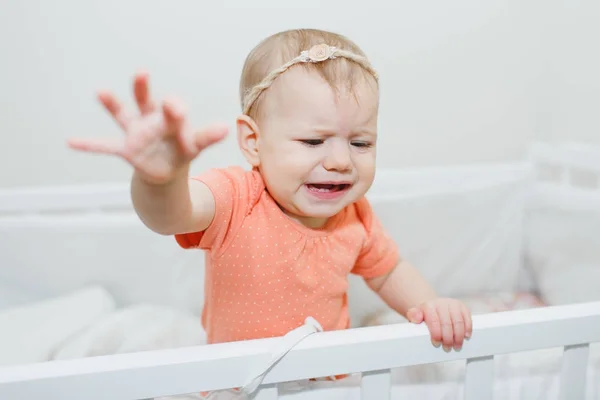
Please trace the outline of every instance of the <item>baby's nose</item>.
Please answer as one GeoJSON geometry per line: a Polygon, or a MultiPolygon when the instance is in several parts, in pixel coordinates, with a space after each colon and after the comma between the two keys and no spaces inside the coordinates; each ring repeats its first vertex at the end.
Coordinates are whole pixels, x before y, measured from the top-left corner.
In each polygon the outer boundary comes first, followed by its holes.
{"type": "Polygon", "coordinates": [[[350,153],[348,147],[344,145],[337,145],[332,147],[331,151],[328,154],[324,161],[324,167],[326,170],[345,171],[349,171],[352,167],[350,153]]]}

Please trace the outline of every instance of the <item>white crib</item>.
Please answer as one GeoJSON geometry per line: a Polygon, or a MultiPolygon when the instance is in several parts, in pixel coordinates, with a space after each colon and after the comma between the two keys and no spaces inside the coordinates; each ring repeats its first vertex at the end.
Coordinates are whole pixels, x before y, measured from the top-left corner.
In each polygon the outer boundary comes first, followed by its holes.
{"type": "MultiPolygon", "coordinates": [[[[355,328],[346,331],[314,333],[303,339],[266,373],[256,394],[256,399],[361,399],[440,398],[490,399],[529,398],[516,386],[509,386],[501,394],[494,385],[495,371],[500,356],[549,348],[561,352],[560,371],[548,374],[561,385],[544,399],[600,399],[600,358],[591,350],[600,339],[600,301],[583,301],[573,304],[474,315],[474,334],[459,353],[432,347],[426,327],[400,323],[355,328]],[[420,392],[394,379],[394,370],[463,361],[465,366],[459,383],[429,385],[420,392]],[[304,384],[294,389],[290,382],[348,373],[352,376],[338,382],[304,384]]],[[[126,185],[34,189],[0,192],[2,252],[0,278],[34,290],[28,301],[40,300],[95,282],[109,287],[120,305],[149,302],[197,312],[203,291],[194,289],[184,294],[172,292],[184,281],[196,289],[195,279],[201,280],[202,269],[190,270],[190,264],[198,263],[198,254],[183,253],[168,241],[144,231],[130,209],[126,185]],[[47,254],[61,245],[48,266],[40,262],[40,252],[47,254]],[[150,282],[137,291],[136,274],[148,274],[150,282]],[[110,269],[125,257],[130,268],[110,269]],[[33,240],[36,245],[23,251],[16,248],[33,240]],[[145,248],[144,259],[136,252],[145,248]],[[168,278],[174,274],[181,278],[175,281],[168,278]]],[[[79,358],[21,362],[0,367],[0,399],[146,399],[242,387],[269,361],[280,338],[223,344],[186,346],[79,358]]],[[[470,187],[497,208],[496,199],[507,202],[497,191],[481,192],[502,185],[511,205],[496,210],[501,221],[514,221],[532,196],[530,173],[541,170],[559,183],[540,183],[547,189],[577,184],[576,176],[585,176],[586,191],[595,192],[600,163],[595,152],[584,148],[537,145],[529,163],[475,168],[454,168],[404,173],[400,180],[396,171],[382,171],[371,196],[375,208],[389,224],[399,215],[388,207],[401,197],[422,216],[432,213],[423,199],[437,198],[442,193],[453,193],[467,175],[470,187]],[[502,214],[511,211],[512,219],[502,214]]],[[[500,290],[515,284],[523,288],[532,289],[519,268],[524,245],[513,237],[525,230],[517,220],[511,228],[492,226],[489,234],[503,243],[497,248],[487,243],[477,258],[455,258],[466,265],[489,261],[490,268],[483,272],[472,266],[451,276],[426,267],[441,260],[434,255],[422,256],[426,276],[450,295],[463,291],[500,290]],[[496,262],[507,266],[506,273],[493,275],[496,262]],[[461,286],[466,275],[478,277],[461,286]]],[[[383,307],[355,281],[351,289],[355,291],[354,321],[361,321],[383,307]]],[[[450,232],[465,223],[458,214],[456,221],[445,219],[450,232]]],[[[476,203],[465,206],[477,221],[476,203]]],[[[411,236],[432,236],[435,232],[424,230],[411,236]]],[[[414,244],[413,258],[420,257],[420,247],[414,244]]],[[[455,198],[443,197],[451,208],[455,198]]],[[[394,236],[410,235],[391,229],[394,236]]],[[[479,224],[472,234],[481,235],[479,224]]],[[[487,225],[497,220],[478,222],[487,225]]]]}
{"type": "MultiPolygon", "coordinates": [[[[494,355],[506,353],[561,346],[565,348],[562,364],[560,399],[584,399],[589,343],[600,341],[600,302],[567,306],[475,316],[473,337],[460,353],[446,353],[431,346],[426,329],[421,326],[393,325],[352,329],[347,331],[318,333],[307,338],[285,356],[265,377],[255,398],[262,400],[278,399],[278,383],[315,377],[358,372],[362,373],[360,393],[362,399],[391,399],[390,368],[462,359],[466,359],[467,367],[465,399],[492,399],[494,355]]],[[[140,399],[239,387],[244,385],[253,372],[270,358],[272,348],[278,344],[276,338],[262,340],[93,358],[19,366],[0,370],[0,398],[5,399],[111,399],[140,399]]]]}

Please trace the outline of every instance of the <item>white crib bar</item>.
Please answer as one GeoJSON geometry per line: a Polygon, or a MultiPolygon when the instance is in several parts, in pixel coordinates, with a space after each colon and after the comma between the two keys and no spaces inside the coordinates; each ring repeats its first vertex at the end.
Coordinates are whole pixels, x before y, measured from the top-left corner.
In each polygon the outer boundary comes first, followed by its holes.
{"type": "Polygon", "coordinates": [[[387,368],[386,370],[362,372],[361,381],[361,399],[391,400],[391,371],[387,368]]]}
{"type": "Polygon", "coordinates": [[[588,365],[589,347],[588,343],[587,344],[575,345],[565,346],[563,356],[561,367],[561,385],[559,395],[559,400],[579,399],[583,399],[586,387],[586,370],[588,365]]]}
{"type": "MultiPolygon", "coordinates": [[[[493,355],[555,347],[565,347],[565,391],[574,386],[584,391],[582,374],[586,372],[582,365],[585,355],[585,343],[600,342],[600,302],[524,310],[474,316],[474,336],[465,343],[461,351],[448,353],[432,346],[426,325],[400,324],[313,334],[302,341],[266,374],[262,384],[266,386],[284,382],[349,373],[365,372],[364,390],[374,390],[377,382],[385,382],[385,387],[390,388],[387,373],[370,375],[369,371],[381,371],[400,367],[457,360],[469,360],[468,384],[474,390],[468,394],[475,396],[475,386],[482,386],[484,399],[490,388],[489,373],[492,367],[490,360],[493,355]]],[[[0,399],[36,400],[42,398],[68,400],[141,399],[242,387],[255,368],[271,357],[271,349],[278,344],[278,338],[203,346],[60,361],[0,368],[0,399]]],[[[264,395],[274,399],[278,393],[267,388],[264,395]]]]}
{"type": "Polygon", "coordinates": [[[466,364],[465,391],[465,400],[492,400],[493,396],[493,376],[494,356],[485,356],[481,357],[467,359],[466,364]]]}

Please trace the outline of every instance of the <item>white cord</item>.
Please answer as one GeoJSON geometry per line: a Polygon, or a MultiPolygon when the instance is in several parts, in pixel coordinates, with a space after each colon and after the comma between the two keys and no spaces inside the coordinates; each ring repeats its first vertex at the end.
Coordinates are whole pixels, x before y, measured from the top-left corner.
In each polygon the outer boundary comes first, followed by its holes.
{"type": "MultiPolygon", "coordinates": [[[[244,399],[251,399],[254,394],[261,384],[267,374],[275,364],[281,360],[289,351],[305,338],[314,333],[324,331],[321,326],[313,317],[308,317],[303,325],[289,332],[283,336],[277,346],[273,349],[272,356],[264,365],[256,368],[256,372],[252,374],[244,386],[235,392],[244,399]]],[[[209,400],[220,391],[216,391],[208,394],[204,399],[209,400]]]]}

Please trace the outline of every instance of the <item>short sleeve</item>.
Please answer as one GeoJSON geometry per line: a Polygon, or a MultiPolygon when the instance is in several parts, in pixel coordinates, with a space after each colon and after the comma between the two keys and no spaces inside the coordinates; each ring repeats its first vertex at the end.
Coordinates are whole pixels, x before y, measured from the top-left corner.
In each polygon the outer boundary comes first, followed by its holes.
{"type": "Polygon", "coordinates": [[[205,231],[176,234],[175,239],[180,246],[186,249],[195,248],[217,252],[226,246],[251,210],[260,195],[262,184],[259,173],[255,171],[247,171],[238,166],[221,169],[213,169],[203,174],[189,178],[203,182],[213,194],[215,201],[215,215],[209,227],[205,231]]]}
{"type": "Polygon", "coordinates": [[[355,204],[358,217],[365,228],[366,238],[354,268],[351,272],[364,278],[369,279],[384,275],[393,269],[400,261],[399,249],[394,241],[385,230],[381,222],[377,216],[373,211],[367,199],[363,198],[355,204]]]}

